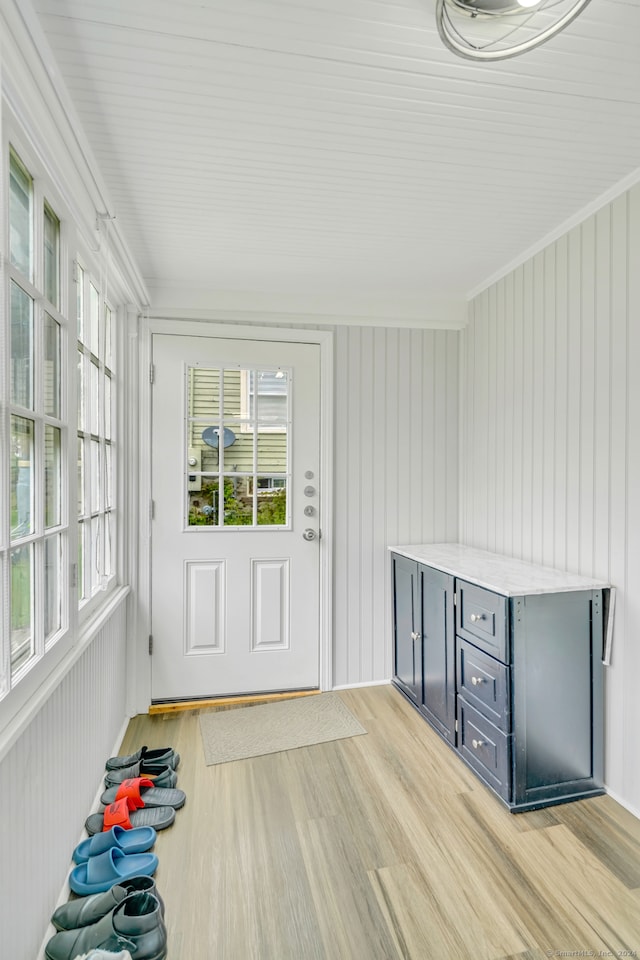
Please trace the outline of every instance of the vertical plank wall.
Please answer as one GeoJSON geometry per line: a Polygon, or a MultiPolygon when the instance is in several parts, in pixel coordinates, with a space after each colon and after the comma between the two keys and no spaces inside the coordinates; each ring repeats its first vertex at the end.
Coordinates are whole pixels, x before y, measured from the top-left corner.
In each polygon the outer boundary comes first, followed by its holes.
{"type": "Polygon", "coordinates": [[[2,792],[2,815],[0,819],[0,956],[12,960],[35,960],[70,864],[71,853],[79,839],[109,752],[113,748],[125,718],[125,666],[126,602],[121,602],[116,611],[0,764],[0,781],[2,792]]]}
{"type": "Polygon", "coordinates": [[[457,539],[458,467],[458,332],[343,326],[335,328],[334,591],[334,682],[336,686],[389,679],[391,668],[391,628],[388,545],[457,539]]]}
{"type": "Polygon", "coordinates": [[[624,194],[479,295],[470,306],[470,324],[462,336],[461,383],[462,401],[460,539],[468,544],[610,581],[617,589],[613,660],[606,674],[605,777],[610,792],[640,814],[640,760],[635,733],[640,725],[640,698],[637,692],[640,656],[640,186],[624,194]]]}

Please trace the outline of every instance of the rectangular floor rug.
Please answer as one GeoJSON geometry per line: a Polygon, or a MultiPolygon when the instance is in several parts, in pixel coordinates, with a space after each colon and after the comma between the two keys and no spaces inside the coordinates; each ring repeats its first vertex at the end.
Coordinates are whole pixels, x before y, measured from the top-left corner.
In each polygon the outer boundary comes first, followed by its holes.
{"type": "Polygon", "coordinates": [[[319,743],[366,734],[365,730],[345,705],[338,694],[327,693],[253,706],[240,707],[218,712],[201,713],[199,718],[206,765],[210,765],[294,749],[319,743]]]}

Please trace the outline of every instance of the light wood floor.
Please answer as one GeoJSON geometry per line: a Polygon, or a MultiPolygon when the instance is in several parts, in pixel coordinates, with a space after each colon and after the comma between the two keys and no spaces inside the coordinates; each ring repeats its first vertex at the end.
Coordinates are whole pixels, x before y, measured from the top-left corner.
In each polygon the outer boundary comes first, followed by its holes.
{"type": "Polygon", "coordinates": [[[178,783],[188,798],[173,827],[158,834],[158,887],[165,900],[170,960],[481,960],[536,960],[556,955],[640,956],[640,822],[607,796],[513,816],[484,788],[393,687],[379,686],[340,693],[344,701],[368,731],[367,735],[254,759],[208,767],[204,764],[197,711],[133,719],[122,752],[139,747],[172,745],[182,754],[178,783]]]}

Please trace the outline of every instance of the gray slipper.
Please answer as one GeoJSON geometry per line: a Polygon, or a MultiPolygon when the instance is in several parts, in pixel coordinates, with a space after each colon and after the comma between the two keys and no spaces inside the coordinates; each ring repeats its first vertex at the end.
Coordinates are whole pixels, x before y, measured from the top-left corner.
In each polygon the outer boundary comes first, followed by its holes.
{"type": "Polygon", "coordinates": [[[106,806],[115,802],[122,786],[124,791],[122,795],[130,795],[132,790],[135,790],[134,802],[141,801],[140,807],[156,807],[165,806],[179,809],[185,804],[186,795],[181,789],[139,785],[134,787],[125,782],[125,785],[115,785],[107,789],[101,796],[101,802],[106,806]]]}
{"type": "Polygon", "coordinates": [[[128,829],[146,826],[151,826],[157,831],[170,827],[175,821],[175,808],[167,806],[151,807],[127,812],[125,801],[123,808],[116,815],[116,820],[112,822],[114,812],[111,808],[117,804],[110,804],[103,812],[90,815],[85,822],[85,828],[90,837],[104,830],[104,817],[108,814],[108,829],[116,823],[128,829]]]}
{"type": "Polygon", "coordinates": [[[180,755],[176,753],[171,747],[163,747],[154,749],[150,749],[145,745],[140,748],[136,753],[126,756],[117,756],[108,759],[105,765],[106,771],[117,770],[130,767],[144,759],[151,763],[157,763],[164,764],[171,767],[175,770],[178,766],[180,761],[180,755]]]}

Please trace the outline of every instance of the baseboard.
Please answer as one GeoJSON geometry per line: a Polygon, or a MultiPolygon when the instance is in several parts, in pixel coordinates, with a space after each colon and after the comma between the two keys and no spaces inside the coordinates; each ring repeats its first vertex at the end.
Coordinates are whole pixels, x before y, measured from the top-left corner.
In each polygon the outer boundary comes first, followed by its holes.
{"type": "Polygon", "coordinates": [[[334,691],[354,689],[391,684],[391,678],[375,681],[369,681],[347,684],[336,685],[331,688],[334,691]]]}
{"type": "Polygon", "coordinates": [[[606,794],[614,800],[634,816],[640,820],[640,810],[629,803],[615,792],[605,785],[606,794]]]}

